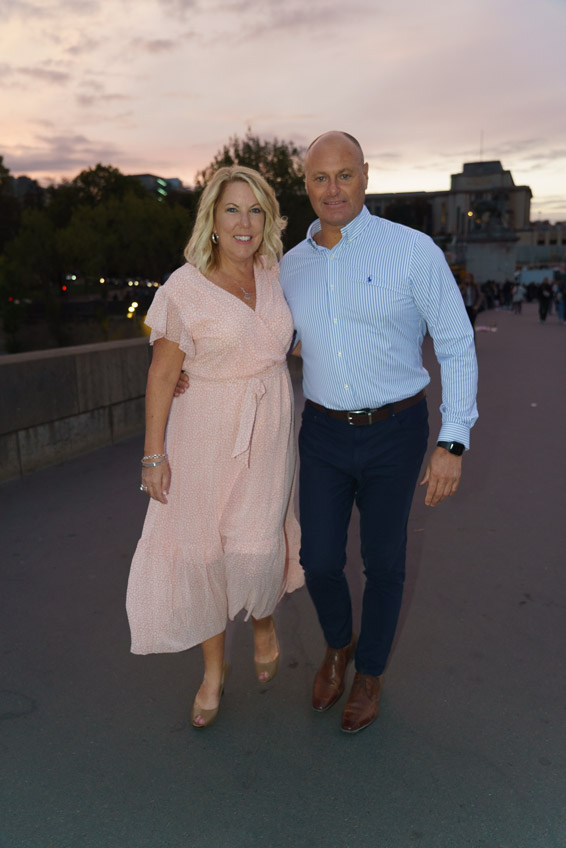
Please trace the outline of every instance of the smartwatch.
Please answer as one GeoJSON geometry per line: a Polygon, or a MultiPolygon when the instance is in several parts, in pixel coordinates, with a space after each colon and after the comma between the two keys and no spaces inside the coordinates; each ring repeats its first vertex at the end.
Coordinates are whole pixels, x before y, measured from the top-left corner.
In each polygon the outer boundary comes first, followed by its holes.
{"type": "Polygon", "coordinates": [[[460,456],[464,453],[465,447],[462,443],[456,442],[442,441],[438,441],[437,446],[445,449],[452,454],[460,456]]]}

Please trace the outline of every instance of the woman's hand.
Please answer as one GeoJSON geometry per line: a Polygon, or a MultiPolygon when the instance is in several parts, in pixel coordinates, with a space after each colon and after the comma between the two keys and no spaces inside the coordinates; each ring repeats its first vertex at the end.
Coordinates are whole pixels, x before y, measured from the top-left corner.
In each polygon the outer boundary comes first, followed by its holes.
{"type": "Polygon", "coordinates": [[[166,459],[164,462],[159,465],[152,467],[142,467],[142,483],[143,491],[154,499],[164,504],[168,504],[167,497],[169,492],[171,479],[171,473],[169,463],[166,459]]]}

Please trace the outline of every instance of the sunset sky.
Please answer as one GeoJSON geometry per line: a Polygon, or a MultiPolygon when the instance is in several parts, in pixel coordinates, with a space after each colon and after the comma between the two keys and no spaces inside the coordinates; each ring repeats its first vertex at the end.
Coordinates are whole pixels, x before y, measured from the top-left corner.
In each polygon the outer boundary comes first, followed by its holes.
{"type": "Polygon", "coordinates": [[[370,165],[370,192],[449,189],[450,174],[461,171],[464,162],[497,159],[512,172],[516,185],[529,185],[533,192],[532,219],[566,220],[566,0],[324,0],[0,0],[0,154],[14,175],[26,174],[44,182],[69,177],[100,162],[116,166],[125,173],[147,172],[181,179],[188,185],[232,134],[244,135],[248,127],[262,138],[276,137],[303,145],[327,129],[343,129],[359,137],[370,165]]]}

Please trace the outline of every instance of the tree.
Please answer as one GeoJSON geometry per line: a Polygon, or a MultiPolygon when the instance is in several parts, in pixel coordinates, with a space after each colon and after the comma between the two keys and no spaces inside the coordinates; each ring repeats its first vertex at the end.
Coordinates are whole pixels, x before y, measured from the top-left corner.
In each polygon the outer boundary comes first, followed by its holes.
{"type": "Polygon", "coordinates": [[[0,256],[3,252],[6,244],[17,233],[20,222],[20,208],[13,194],[13,188],[12,181],[9,169],[3,164],[3,156],[0,156],[0,256]]]}
{"type": "Polygon", "coordinates": [[[146,197],[146,191],[138,180],[134,177],[124,175],[117,169],[111,166],[106,166],[99,163],[95,167],[81,171],[73,180],[72,184],[77,190],[79,203],[93,205],[107,201],[111,198],[122,198],[127,194],[133,194],[139,197],[146,197]]]}
{"type": "Polygon", "coordinates": [[[66,269],[79,271],[88,278],[97,282],[100,276],[121,278],[132,276],[160,280],[182,262],[182,252],[190,231],[191,217],[188,211],[177,205],[162,204],[144,192],[143,198],[128,194],[122,198],[113,197],[95,207],[80,205],[75,209],[67,226],[58,231],[56,242],[66,269]]]}
{"type": "Polygon", "coordinates": [[[4,166],[3,161],[3,156],[0,156],[0,194],[4,194],[10,185],[10,173],[9,169],[4,166]]]}
{"type": "Polygon", "coordinates": [[[202,190],[214,172],[221,167],[235,165],[242,165],[259,171],[274,189],[277,195],[286,192],[298,194],[304,193],[304,171],[302,161],[303,151],[292,142],[279,141],[276,137],[273,141],[263,140],[248,131],[243,140],[233,135],[205,169],[197,174],[196,183],[197,190],[202,190]]]}
{"type": "Polygon", "coordinates": [[[82,170],[72,181],[64,181],[57,185],[50,186],[47,190],[49,216],[56,228],[62,228],[68,225],[75,210],[80,206],[92,207],[108,201],[112,198],[122,198],[129,194],[142,198],[147,196],[147,192],[138,180],[134,177],[124,175],[116,168],[98,163],[94,168],[82,170]]]}
{"type": "Polygon", "coordinates": [[[61,277],[60,259],[56,245],[55,230],[45,210],[27,209],[22,212],[21,225],[17,234],[6,246],[5,260],[1,268],[2,274],[0,289],[3,304],[2,313],[6,333],[12,336],[10,343],[10,350],[17,350],[17,331],[27,309],[21,307],[26,303],[39,302],[43,304],[49,328],[56,343],[60,345],[66,343],[66,336],[62,322],[61,307],[59,293],[59,281],[61,277]]]}
{"type": "Polygon", "coordinates": [[[243,139],[233,136],[215,156],[211,163],[196,175],[196,189],[201,192],[214,172],[224,166],[241,165],[255,169],[267,180],[274,189],[280,205],[282,214],[288,218],[288,225],[284,234],[284,244],[287,249],[304,238],[308,225],[312,219],[312,211],[309,204],[304,185],[303,150],[291,141],[281,141],[276,138],[272,141],[260,139],[249,131],[243,139]]]}

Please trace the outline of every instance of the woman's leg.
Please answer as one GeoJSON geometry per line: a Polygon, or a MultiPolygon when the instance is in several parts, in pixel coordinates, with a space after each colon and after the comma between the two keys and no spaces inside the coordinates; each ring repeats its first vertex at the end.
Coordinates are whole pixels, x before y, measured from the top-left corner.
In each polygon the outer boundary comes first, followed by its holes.
{"type": "MultiPolygon", "coordinates": [[[[279,654],[279,648],[273,616],[269,616],[261,619],[256,619],[252,617],[252,621],[254,633],[254,662],[262,664],[269,664],[276,660],[279,654]]],[[[260,674],[260,681],[267,680],[270,674],[266,671],[260,674]]]]}
{"type": "Polygon", "coordinates": [[[225,631],[202,643],[204,662],[204,678],[195,698],[195,722],[203,725],[205,720],[199,721],[199,708],[205,710],[215,709],[219,705],[224,668],[225,631]]]}

